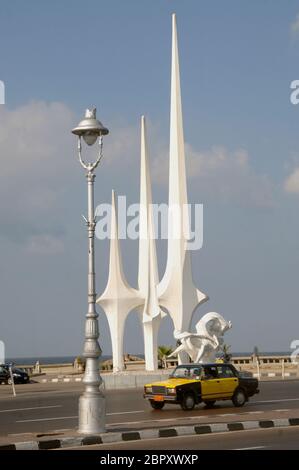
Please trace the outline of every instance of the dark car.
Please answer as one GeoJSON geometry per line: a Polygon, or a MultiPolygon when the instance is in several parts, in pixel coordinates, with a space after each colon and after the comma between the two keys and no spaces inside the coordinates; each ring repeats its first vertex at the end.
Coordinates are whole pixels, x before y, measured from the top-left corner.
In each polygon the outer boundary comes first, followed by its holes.
{"type": "Polygon", "coordinates": [[[6,369],[3,365],[0,365],[0,384],[4,383],[8,383],[9,375],[6,369]]]}
{"type": "MultiPolygon", "coordinates": [[[[23,369],[12,367],[12,371],[13,375],[14,383],[18,384],[22,384],[29,383],[30,379],[28,373],[23,370],[23,369]]],[[[11,377],[9,369],[10,366],[6,364],[2,364],[4,365],[0,365],[0,383],[11,384],[11,377]]]]}
{"type": "Polygon", "coordinates": [[[240,407],[244,405],[250,397],[259,392],[257,379],[240,375],[233,365],[222,363],[215,363],[211,364],[192,364],[180,365],[176,368],[168,379],[164,381],[146,384],[144,388],[144,397],[149,400],[153,409],[162,409],[166,403],[173,404],[180,404],[184,410],[192,410],[196,404],[203,403],[209,407],[213,406],[217,400],[231,400],[236,407],[240,407]]]}

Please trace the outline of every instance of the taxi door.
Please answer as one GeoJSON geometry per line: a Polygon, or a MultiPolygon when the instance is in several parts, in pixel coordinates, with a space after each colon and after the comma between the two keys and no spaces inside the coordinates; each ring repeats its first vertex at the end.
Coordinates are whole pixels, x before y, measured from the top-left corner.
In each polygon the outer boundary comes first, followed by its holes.
{"type": "Polygon", "coordinates": [[[216,399],[220,397],[221,393],[221,386],[220,381],[219,379],[211,378],[203,378],[201,382],[201,394],[202,400],[216,399]]]}
{"type": "Polygon", "coordinates": [[[234,392],[237,387],[239,383],[238,379],[234,374],[230,367],[226,365],[218,365],[217,368],[218,377],[220,381],[221,387],[221,391],[223,395],[223,397],[230,398],[233,396],[234,392]]]}
{"type": "Polygon", "coordinates": [[[216,399],[220,397],[222,392],[221,381],[218,376],[218,371],[216,366],[211,366],[207,367],[204,367],[204,374],[201,380],[201,394],[202,400],[209,400],[216,399]]]}

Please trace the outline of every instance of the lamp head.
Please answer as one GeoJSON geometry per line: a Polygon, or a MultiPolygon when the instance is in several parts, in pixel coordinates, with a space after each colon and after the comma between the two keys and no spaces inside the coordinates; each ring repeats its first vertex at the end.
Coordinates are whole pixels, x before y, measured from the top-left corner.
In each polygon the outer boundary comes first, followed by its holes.
{"type": "Polygon", "coordinates": [[[96,117],[96,109],[94,106],[91,110],[87,109],[85,115],[84,119],[79,122],[78,126],[73,129],[72,133],[78,136],[83,138],[87,145],[93,145],[96,141],[99,136],[106,135],[109,133],[109,130],[103,126],[103,125],[96,117]]]}

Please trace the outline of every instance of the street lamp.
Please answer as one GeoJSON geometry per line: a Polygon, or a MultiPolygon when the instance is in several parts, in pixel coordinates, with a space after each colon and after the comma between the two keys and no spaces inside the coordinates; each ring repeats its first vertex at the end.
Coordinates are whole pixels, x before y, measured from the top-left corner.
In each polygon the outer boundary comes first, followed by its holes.
{"type": "Polygon", "coordinates": [[[96,301],[95,282],[94,236],[96,224],[94,210],[94,190],[95,170],[101,160],[103,152],[103,136],[109,133],[108,129],[103,126],[101,122],[96,119],[96,108],[86,110],[85,117],[71,132],[78,136],[78,154],[80,163],[87,172],[86,174],[88,185],[88,216],[86,220],[85,218],[88,231],[88,311],[86,316],[85,331],[85,339],[83,356],[87,359],[83,381],[85,385],[85,389],[79,400],[79,432],[85,434],[93,434],[105,432],[105,397],[99,388],[102,382],[99,370],[99,358],[102,352],[98,342],[99,335],[98,316],[95,306],[96,301]],[[99,139],[99,152],[96,160],[92,163],[85,163],[82,158],[82,136],[87,145],[91,146],[99,139]]]}

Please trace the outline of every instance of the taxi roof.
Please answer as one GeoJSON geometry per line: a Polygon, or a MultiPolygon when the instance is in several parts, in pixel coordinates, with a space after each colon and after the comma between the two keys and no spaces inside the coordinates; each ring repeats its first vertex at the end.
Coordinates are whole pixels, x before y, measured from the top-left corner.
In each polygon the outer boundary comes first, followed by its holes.
{"type": "Polygon", "coordinates": [[[198,367],[203,367],[220,366],[227,366],[231,367],[233,365],[229,363],[220,362],[216,362],[214,363],[194,363],[182,364],[175,366],[178,367],[191,367],[189,368],[198,367]]]}

